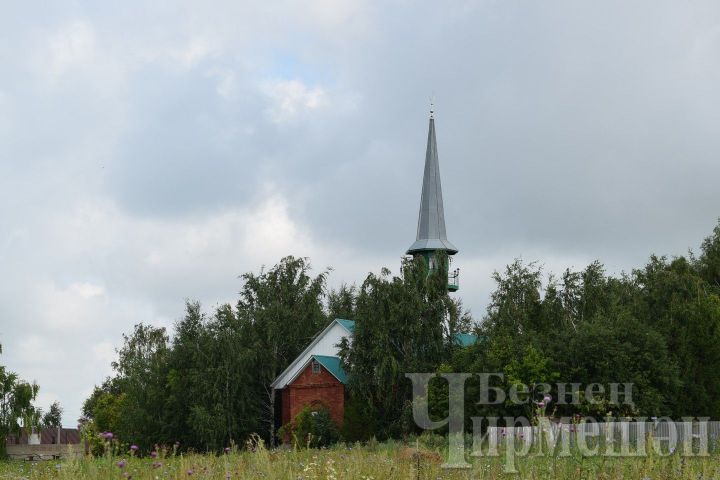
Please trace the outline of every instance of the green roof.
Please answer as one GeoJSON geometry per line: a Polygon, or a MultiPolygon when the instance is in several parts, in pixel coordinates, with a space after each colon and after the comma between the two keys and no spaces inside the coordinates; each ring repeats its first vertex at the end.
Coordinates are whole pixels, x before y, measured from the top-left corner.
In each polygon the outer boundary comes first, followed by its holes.
{"type": "Polygon", "coordinates": [[[464,347],[470,346],[476,344],[478,340],[478,338],[476,335],[464,333],[458,333],[453,336],[457,345],[464,347]]]}
{"type": "Polygon", "coordinates": [[[312,358],[317,361],[343,384],[347,384],[347,374],[344,370],[341,365],[340,359],[338,357],[319,355],[313,355],[312,358]]]}
{"type": "Polygon", "coordinates": [[[355,322],[351,320],[341,319],[338,318],[334,320],[339,323],[347,330],[351,333],[354,331],[355,323],[355,322]]]}

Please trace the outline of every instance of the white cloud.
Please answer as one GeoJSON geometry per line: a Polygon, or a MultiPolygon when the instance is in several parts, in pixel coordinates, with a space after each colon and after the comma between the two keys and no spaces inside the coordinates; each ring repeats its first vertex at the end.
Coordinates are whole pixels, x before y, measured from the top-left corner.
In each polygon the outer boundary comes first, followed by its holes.
{"type": "Polygon", "coordinates": [[[94,356],[94,360],[100,364],[106,366],[106,371],[108,375],[111,370],[110,364],[116,359],[117,355],[115,350],[115,346],[110,342],[101,342],[92,346],[92,352],[94,356]]]}
{"type": "Polygon", "coordinates": [[[60,75],[71,69],[87,65],[95,59],[96,53],[96,42],[94,30],[88,23],[81,21],[74,21],[60,29],[49,38],[47,46],[45,61],[46,67],[51,75],[60,75]]]}
{"type": "Polygon", "coordinates": [[[105,296],[105,291],[104,287],[86,282],[79,283],[74,283],[70,285],[69,290],[73,291],[83,298],[89,298],[101,296],[105,296]]]}
{"type": "Polygon", "coordinates": [[[274,80],[261,83],[261,92],[267,96],[270,102],[266,112],[269,118],[274,122],[280,124],[290,122],[306,113],[329,105],[329,100],[326,91],[321,87],[309,87],[299,80],[274,80]]]}

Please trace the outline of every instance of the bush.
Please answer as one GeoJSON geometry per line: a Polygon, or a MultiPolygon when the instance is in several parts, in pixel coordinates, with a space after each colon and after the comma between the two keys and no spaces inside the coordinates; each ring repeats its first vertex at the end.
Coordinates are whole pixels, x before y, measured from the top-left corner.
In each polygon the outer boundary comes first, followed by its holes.
{"type": "Polygon", "coordinates": [[[290,422],[279,429],[277,434],[279,439],[283,442],[288,436],[294,447],[319,447],[328,446],[338,442],[340,437],[337,427],[331,418],[329,410],[324,408],[314,410],[307,406],[290,422]]]}

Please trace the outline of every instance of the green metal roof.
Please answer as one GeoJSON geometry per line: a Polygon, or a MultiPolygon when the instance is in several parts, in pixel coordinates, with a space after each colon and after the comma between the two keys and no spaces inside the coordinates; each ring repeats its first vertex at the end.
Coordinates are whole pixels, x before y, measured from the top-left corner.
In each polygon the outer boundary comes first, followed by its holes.
{"type": "MultiPolygon", "coordinates": [[[[477,343],[479,339],[476,335],[464,333],[458,333],[454,335],[456,344],[460,346],[465,347],[473,345],[477,343]]],[[[345,329],[351,333],[353,333],[355,328],[355,321],[351,320],[337,318],[334,320],[342,325],[345,329]]],[[[335,357],[326,357],[329,358],[337,358],[335,357]]]]}
{"type": "Polygon", "coordinates": [[[334,319],[339,323],[347,330],[351,333],[353,333],[354,332],[355,322],[351,320],[336,318],[338,319],[334,319]]]}
{"type": "Polygon", "coordinates": [[[347,374],[344,370],[341,365],[340,359],[338,357],[318,355],[313,355],[312,358],[317,361],[343,384],[347,384],[347,374]]]}
{"type": "Polygon", "coordinates": [[[458,333],[454,335],[455,342],[460,346],[465,347],[473,345],[478,342],[478,338],[476,335],[463,333],[458,333]]]}

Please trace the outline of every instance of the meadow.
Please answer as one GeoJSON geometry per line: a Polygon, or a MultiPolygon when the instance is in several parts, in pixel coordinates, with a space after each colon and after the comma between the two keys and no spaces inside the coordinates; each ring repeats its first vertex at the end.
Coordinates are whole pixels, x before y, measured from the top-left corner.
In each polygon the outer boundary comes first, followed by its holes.
{"type": "Polygon", "coordinates": [[[132,455],[108,455],[103,457],[34,462],[12,461],[0,463],[0,479],[65,479],[69,480],[96,479],[245,479],[322,480],[447,479],[596,479],[720,479],[720,455],[684,458],[678,454],[663,457],[652,455],[642,458],[574,457],[530,457],[517,459],[518,474],[503,473],[502,458],[474,458],[472,468],[463,470],[441,469],[441,451],[415,447],[394,443],[364,446],[336,446],[328,449],[270,450],[260,446],[251,451],[233,449],[223,455],[203,454],[161,454],[154,458],[139,458],[132,455]]]}

